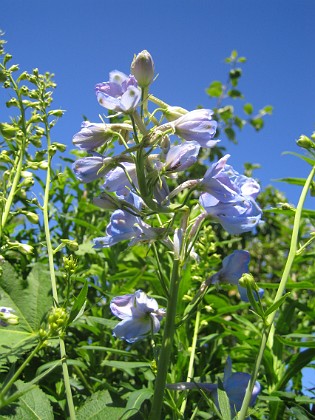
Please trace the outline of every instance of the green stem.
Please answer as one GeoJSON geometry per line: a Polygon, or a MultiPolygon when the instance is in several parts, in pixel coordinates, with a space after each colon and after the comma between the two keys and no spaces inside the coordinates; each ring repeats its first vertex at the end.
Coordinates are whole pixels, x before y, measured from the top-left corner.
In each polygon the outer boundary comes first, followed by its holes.
{"type": "MultiPolygon", "coordinates": [[[[48,156],[48,166],[46,176],[46,181],[44,197],[43,213],[44,225],[46,240],[50,274],[53,298],[56,306],[59,301],[58,298],[57,286],[54,263],[54,253],[52,245],[49,224],[49,201],[51,177],[51,171],[52,153],[50,149],[51,144],[50,137],[49,124],[46,118],[45,124],[47,140],[48,156]]],[[[63,338],[60,336],[59,338],[60,354],[62,362],[62,368],[67,400],[70,419],[73,420],[76,418],[75,411],[71,389],[69,373],[67,363],[67,357],[63,338]]]]}
{"type": "MultiPolygon", "coordinates": [[[[194,332],[191,349],[189,364],[187,376],[187,382],[191,382],[191,378],[193,377],[193,369],[196,349],[197,343],[198,334],[200,322],[200,312],[201,311],[197,310],[195,322],[194,332]]],[[[184,416],[185,411],[187,402],[187,396],[186,396],[182,403],[180,411],[180,413],[184,416]]]]}
{"type": "Polygon", "coordinates": [[[151,420],[159,420],[161,415],[164,393],[172,348],[175,329],[175,321],[177,306],[178,291],[180,282],[180,260],[175,258],[173,266],[170,285],[170,296],[168,301],[163,340],[158,363],[158,371],[155,384],[155,388],[151,412],[149,418],[151,420]]]}
{"type": "MultiPolygon", "coordinates": [[[[302,190],[295,215],[291,240],[289,253],[280,283],[274,300],[275,302],[279,300],[284,293],[286,285],[294,259],[297,253],[297,247],[300,223],[301,221],[303,206],[311,183],[315,173],[315,165],[309,175],[302,190]]],[[[266,324],[267,326],[263,332],[259,350],[252,375],[248,386],[245,395],[241,409],[238,415],[238,420],[244,420],[246,417],[249,404],[263,357],[264,351],[271,334],[274,334],[274,328],[272,328],[277,311],[275,311],[267,316],[266,324]]]]}
{"type": "Polygon", "coordinates": [[[22,98],[20,96],[18,87],[11,75],[10,77],[10,81],[13,87],[13,88],[17,95],[19,104],[19,108],[21,113],[21,128],[23,135],[21,146],[19,148],[18,154],[15,160],[14,166],[11,170],[15,173],[9,195],[7,198],[3,213],[2,212],[1,228],[1,232],[4,227],[8,218],[13,201],[14,197],[16,193],[17,187],[20,180],[23,166],[23,162],[26,149],[26,143],[27,133],[25,117],[25,111],[24,106],[22,102],[22,98]]]}
{"type": "Polygon", "coordinates": [[[41,348],[43,344],[41,340],[35,348],[29,355],[7,383],[3,388],[0,393],[0,399],[1,403],[0,406],[3,407],[3,405],[7,405],[8,404],[3,404],[4,398],[6,394],[9,390],[13,384],[19,377],[20,375],[28,364],[33,358],[41,348]]]}

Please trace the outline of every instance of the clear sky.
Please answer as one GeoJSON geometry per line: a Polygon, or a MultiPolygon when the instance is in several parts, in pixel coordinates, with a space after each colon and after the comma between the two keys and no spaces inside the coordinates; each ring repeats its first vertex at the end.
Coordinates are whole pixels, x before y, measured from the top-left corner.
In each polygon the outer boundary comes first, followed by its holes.
{"type": "MultiPolygon", "coordinates": [[[[274,105],[274,115],[266,118],[266,126],[258,135],[250,126],[238,135],[239,143],[238,147],[228,144],[228,152],[232,155],[230,162],[238,171],[242,171],[244,162],[260,163],[263,167],[255,173],[264,186],[281,177],[306,177],[309,167],[292,156],[281,156],[283,151],[301,151],[294,143],[301,133],[309,135],[315,130],[315,56],[314,52],[315,30],[315,0],[219,0],[161,0],[154,2],[146,0],[121,1],[93,0],[56,0],[52,1],[34,0],[1,0],[0,27],[6,32],[7,49],[24,71],[37,67],[42,72],[47,71],[54,72],[58,87],[55,93],[55,106],[68,111],[55,128],[55,140],[67,144],[70,150],[72,135],[79,130],[83,113],[92,121],[98,121],[98,114],[104,111],[97,103],[94,92],[95,83],[108,80],[109,71],[117,69],[128,73],[133,54],[145,49],[151,51],[159,77],[151,88],[154,94],[167,102],[192,110],[199,104],[210,109],[214,104],[205,93],[205,88],[214,80],[225,80],[227,69],[223,59],[234,49],[247,58],[240,87],[246,97],[244,102],[252,102],[256,110],[268,104],[274,105]]],[[[285,191],[290,201],[296,204],[300,191],[299,187],[276,183],[277,187],[285,191]]],[[[314,198],[308,200],[308,207],[314,207],[314,198]]]]}
{"type": "MultiPolygon", "coordinates": [[[[64,143],[71,149],[71,137],[79,130],[83,113],[92,121],[98,122],[98,114],[104,111],[98,104],[94,92],[95,83],[107,81],[109,71],[116,69],[128,73],[133,54],[147,48],[153,56],[158,77],[152,88],[154,94],[172,105],[178,105],[190,110],[199,105],[209,108],[214,105],[204,91],[212,80],[225,80],[227,68],[223,60],[234,49],[247,58],[240,87],[246,96],[245,101],[252,102],[256,110],[268,104],[274,105],[274,115],[266,119],[266,126],[258,135],[249,127],[238,135],[239,145],[235,147],[228,143],[228,152],[232,155],[230,162],[238,171],[242,171],[244,162],[260,163],[263,167],[254,173],[266,187],[273,179],[285,177],[306,177],[309,169],[307,165],[292,156],[283,156],[282,151],[302,152],[294,143],[301,133],[309,135],[315,130],[315,0],[216,0],[159,0],[155,2],[147,0],[88,0],[1,0],[0,28],[6,32],[7,49],[14,57],[14,61],[20,64],[22,71],[38,67],[41,72],[54,72],[58,87],[55,93],[55,106],[67,111],[54,130],[55,140],[64,143]]],[[[285,191],[290,201],[296,205],[300,191],[299,187],[273,183],[279,188],[285,191]]],[[[315,198],[308,198],[307,205],[313,209],[315,198]]],[[[4,92],[0,92],[0,99],[2,104],[4,92]]]]}

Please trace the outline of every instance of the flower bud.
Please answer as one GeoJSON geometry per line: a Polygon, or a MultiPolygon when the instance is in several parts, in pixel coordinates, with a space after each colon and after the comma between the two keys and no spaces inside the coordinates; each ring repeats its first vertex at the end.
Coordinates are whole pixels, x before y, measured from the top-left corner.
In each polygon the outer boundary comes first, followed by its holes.
{"type": "Polygon", "coordinates": [[[148,51],[144,50],[134,57],[131,66],[131,72],[135,77],[140,87],[144,88],[148,86],[152,83],[154,75],[154,63],[152,57],[148,51]]]}
{"type": "Polygon", "coordinates": [[[315,144],[311,139],[304,135],[301,135],[297,141],[297,145],[303,148],[308,149],[315,149],[315,144]]]}

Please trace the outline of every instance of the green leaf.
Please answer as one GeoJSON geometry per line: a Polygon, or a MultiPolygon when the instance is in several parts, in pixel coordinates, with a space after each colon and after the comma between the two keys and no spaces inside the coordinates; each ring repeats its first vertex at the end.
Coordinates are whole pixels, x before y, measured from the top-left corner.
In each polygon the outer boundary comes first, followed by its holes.
{"type": "Polygon", "coordinates": [[[292,378],[297,375],[300,371],[312,361],[315,356],[315,349],[311,348],[308,349],[303,351],[298,354],[291,357],[290,361],[286,370],[283,376],[278,380],[277,387],[278,389],[282,389],[290,380],[292,378]]]}
{"type": "Polygon", "coordinates": [[[242,98],[243,96],[241,92],[239,90],[235,89],[232,89],[228,91],[228,96],[230,96],[232,98],[242,98]]]}
{"type": "Polygon", "coordinates": [[[77,420],[100,420],[109,419],[118,420],[122,417],[126,410],[125,408],[119,407],[107,406],[112,403],[112,401],[108,391],[107,390],[94,393],[77,412],[76,415],[77,420]]]}
{"type": "MultiPolygon", "coordinates": [[[[49,400],[47,396],[38,386],[34,386],[30,391],[28,391],[18,399],[17,405],[7,407],[0,411],[0,414],[4,414],[3,416],[1,415],[1,419],[20,420],[53,420],[54,418],[53,411],[49,400]]],[[[23,392],[23,388],[30,386],[28,384],[18,380],[15,384],[17,391],[23,392]]]]}
{"type": "Polygon", "coordinates": [[[150,399],[153,394],[153,390],[147,389],[141,389],[133,392],[128,395],[128,401],[126,406],[126,410],[128,410],[128,411],[124,417],[124,419],[135,414],[140,411],[141,406],[144,401],[150,399]],[[128,413],[130,415],[127,417],[128,413]]]}
{"type": "Polygon", "coordinates": [[[7,356],[11,362],[17,357],[36,345],[37,339],[37,332],[40,327],[44,317],[51,307],[53,303],[51,295],[51,289],[50,278],[45,266],[41,264],[35,264],[26,281],[19,278],[11,265],[6,262],[3,266],[3,274],[0,279],[0,294],[1,306],[11,307],[19,318],[19,324],[1,329],[0,340],[0,364],[7,356]]]}
{"type": "Polygon", "coordinates": [[[224,420],[229,420],[231,419],[231,415],[229,399],[224,389],[222,381],[218,378],[218,389],[217,391],[218,395],[218,399],[220,410],[224,420]]]}
{"type": "Polygon", "coordinates": [[[312,166],[314,166],[315,164],[315,160],[300,154],[293,152],[286,151],[288,152],[283,152],[284,155],[288,155],[287,154],[295,156],[303,160],[308,163],[312,166]]]}
{"type": "Polygon", "coordinates": [[[249,103],[246,103],[243,107],[244,112],[248,115],[251,115],[253,112],[253,105],[249,103]]]}
{"type": "Polygon", "coordinates": [[[270,314],[276,311],[282,304],[291,293],[292,292],[289,292],[284,295],[277,301],[274,303],[268,308],[266,310],[264,315],[267,317],[270,314]]]}
{"type": "Polygon", "coordinates": [[[223,91],[223,86],[221,82],[219,81],[213,81],[210,85],[206,90],[206,92],[209,96],[214,97],[219,97],[222,95],[223,91]]]}
{"type": "Polygon", "coordinates": [[[310,341],[300,341],[292,340],[285,338],[281,336],[277,336],[278,340],[284,344],[290,346],[294,347],[311,348],[315,348],[315,342],[314,340],[310,341]]]}
{"type": "Polygon", "coordinates": [[[88,290],[88,284],[86,280],[81,290],[74,303],[72,308],[71,309],[68,322],[68,325],[73,321],[77,319],[83,312],[85,307],[87,294],[88,290]]]}

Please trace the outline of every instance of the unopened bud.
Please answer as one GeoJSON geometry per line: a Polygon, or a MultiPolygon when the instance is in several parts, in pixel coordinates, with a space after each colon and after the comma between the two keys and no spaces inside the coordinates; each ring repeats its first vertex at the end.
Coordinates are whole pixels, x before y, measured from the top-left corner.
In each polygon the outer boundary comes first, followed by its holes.
{"type": "Polygon", "coordinates": [[[303,148],[308,149],[315,149],[315,144],[311,139],[304,135],[301,135],[297,141],[297,145],[303,148]]]}
{"type": "Polygon", "coordinates": [[[154,63],[152,57],[148,51],[144,50],[134,57],[131,66],[131,72],[135,77],[140,87],[144,88],[148,86],[152,83],[154,75],[154,63]]]}

